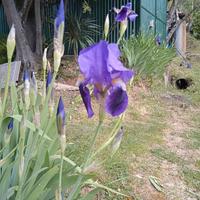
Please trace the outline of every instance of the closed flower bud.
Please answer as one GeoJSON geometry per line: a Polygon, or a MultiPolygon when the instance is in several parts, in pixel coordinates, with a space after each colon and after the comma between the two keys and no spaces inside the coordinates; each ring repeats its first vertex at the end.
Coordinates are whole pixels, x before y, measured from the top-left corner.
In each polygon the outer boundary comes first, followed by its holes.
{"type": "Polygon", "coordinates": [[[57,109],[57,117],[56,115],[57,119],[57,125],[58,133],[59,135],[63,135],[65,134],[64,130],[65,124],[66,113],[65,115],[64,105],[63,102],[62,97],[60,97],[57,109]]]}
{"type": "Polygon", "coordinates": [[[55,73],[57,73],[59,69],[61,61],[62,54],[60,49],[58,49],[54,48],[54,69],[55,73]]]}
{"type": "Polygon", "coordinates": [[[52,80],[52,75],[51,70],[48,70],[46,82],[46,91],[48,94],[48,90],[52,80]]]}
{"type": "Polygon", "coordinates": [[[10,142],[10,138],[14,125],[14,119],[12,118],[11,117],[8,125],[7,130],[4,135],[4,140],[5,144],[8,144],[10,142]]]}
{"type": "Polygon", "coordinates": [[[109,14],[107,14],[104,26],[104,33],[105,39],[107,39],[109,31],[110,22],[109,21],[109,14]]]}
{"type": "Polygon", "coordinates": [[[7,40],[7,55],[9,60],[11,60],[13,55],[16,44],[15,33],[15,28],[13,24],[12,26],[9,33],[7,40]]]}
{"type": "Polygon", "coordinates": [[[45,48],[44,50],[43,57],[43,70],[45,71],[47,67],[47,49],[49,48],[45,48]]]}
{"type": "Polygon", "coordinates": [[[101,166],[100,164],[94,161],[91,163],[91,164],[86,167],[83,171],[84,174],[91,174],[96,172],[99,171],[99,170],[101,166]]]}
{"type": "Polygon", "coordinates": [[[33,72],[31,72],[31,79],[30,86],[31,84],[30,95],[31,105],[34,106],[36,105],[37,95],[38,91],[37,86],[37,81],[35,77],[35,73],[33,72]]]}
{"type": "Polygon", "coordinates": [[[26,69],[24,72],[24,79],[23,77],[24,83],[24,97],[26,109],[27,111],[30,105],[30,99],[29,95],[30,91],[30,79],[28,70],[26,69]]]}
{"type": "Polygon", "coordinates": [[[123,132],[123,127],[121,127],[121,128],[118,132],[113,141],[112,146],[112,155],[114,155],[117,151],[119,148],[123,137],[124,131],[123,132]]]}
{"type": "Polygon", "coordinates": [[[121,39],[124,35],[127,29],[128,23],[128,22],[129,21],[125,20],[121,22],[120,25],[120,37],[121,39]]]}

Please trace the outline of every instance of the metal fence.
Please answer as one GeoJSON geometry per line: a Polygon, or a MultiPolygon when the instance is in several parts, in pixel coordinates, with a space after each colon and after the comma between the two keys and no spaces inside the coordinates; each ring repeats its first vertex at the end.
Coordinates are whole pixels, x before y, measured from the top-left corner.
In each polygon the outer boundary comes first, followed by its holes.
{"type": "MultiPolygon", "coordinates": [[[[149,25],[153,23],[153,26],[151,31],[155,34],[160,34],[164,40],[166,36],[166,18],[167,4],[167,0],[95,0],[97,1],[91,0],[86,0],[91,8],[91,12],[87,12],[85,15],[94,19],[101,29],[101,33],[103,32],[103,28],[105,17],[109,13],[112,22],[114,22],[114,18],[115,14],[112,10],[113,7],[119,8],[124,5],[128,2],[132,1],[133,9],[140,15],[135,22],[129,22],[129,24],[125,37],[128,37],[133,34],[136,34],[141,31],[145,32],[149,31],[149,25]]],[[[53,37],[54,28],[53,21],[56,15],[57,7],[58,9],[58,4],[46,3],[42,5],[43,27],[44,27],[43,32],[44,37],[47,42],[53,37]]],[[[66,7],[68,12],[74,13],[76,15],[83,11],[83,0],[68,0],[68,3],[66,7]]],[[[7,34],[9,29],[8,28],[2,5],[0,5],[0,36],[7,34]]],[[[109,37],[109,42],[116,42],[119,32],[119,24],[113,23],[112,26],[112,32],[109,37]]],[[[94,37],[95,41],[98,41],[102,35],[96,34],[94,37]]]]}

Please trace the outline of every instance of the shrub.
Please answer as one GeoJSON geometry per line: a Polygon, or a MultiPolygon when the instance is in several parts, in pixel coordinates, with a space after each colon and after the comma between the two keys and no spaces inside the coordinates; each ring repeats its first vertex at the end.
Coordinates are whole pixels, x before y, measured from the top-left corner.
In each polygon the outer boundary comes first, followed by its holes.
{"type": "Polygon", "coordinates": [[[192,30],[193,34],[196,39],[200,39],[200,19],[199,21],[200,17],[200,11],[199,11],[195,13],[194,12],[192,26],[192,30]]]}
{"type": "Polygon", "coordinates": [[[88,46],[96,42],[93,40],[95,40],[94,36],[99,33],[99,27],[94,20],[87,16],[80,13],[80,14],[73,13],[69,13],[67,16],[67,31],[65,32],[64,39],[65,44],[66,42],[67,49],[67,53],[70,53],[72,50],[75,56],[78,55],[79,50],[88,46]]]}
{"type": "Polygon", "coordinates": [[[138,36],[132,36],[127,40],[123,40],[121,44],[122,55],[122,59],[125,64],[128,68],[134,69],[136,73],[139,77],[151,77],[158,76],[164,73],[165,67],[172,59],[175,55],[175,52],[173,48],[171,49],[166,48],[166,46],[163,42],[160,46],[156,44],[156,41],[154,36],[150,36],[140,35],[138,36]]]}

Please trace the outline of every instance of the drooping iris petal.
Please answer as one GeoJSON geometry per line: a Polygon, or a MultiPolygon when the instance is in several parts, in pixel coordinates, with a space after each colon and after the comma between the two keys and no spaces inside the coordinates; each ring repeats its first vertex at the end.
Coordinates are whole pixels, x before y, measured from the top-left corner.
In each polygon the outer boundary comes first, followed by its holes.
{"type": "Polygon", "coordinates": [[[57,15],[55,20],[56,28],[58,29],[61,23],[64,22],[65,17],[64,16],[64,4],[63,0],[61,0],[60,3],[59,8],[57,12],[57,15]]]}
{"type": "Polygon", "coordinates": [[[107,69],[108,50],[107,46],[108,46],[107,42],[103,40],[100,41],[100,42],[90,47],[85,49],[80,52],[78,60],[80,68],[80,70],[84,76],[87,80],[90,80],[90,83],[94,84],[97,83],[104,85],[110,84],[111,83],[111,79],[110,74],[107,69]]]}
{"type": "Polygon", "coordinates": [[[108,55],[108,70],[111,74],[112,79],[116,79],[119,78],[123,80],[126,84],[133,76],[133,71],[128,69],[124,67],[121,61],[119,60],[121,53],[119,49],[117,44],[109,44],[108,47],[109,54],[108,55]]]}
{"type": "Polygon", "coordinates": [[[57,123],[58,132],[60,135],[64,134],[64,130],[63,132],[64,128],[66,115],[65,114],[64,104],[62,98],[63,97],[60,97],[57,109],[56,121],[57,123]]]}
{"type": "Polygon", "coordinates": [[[118,11],[116,18],[114,19],[118,22],[119,22],[123,21],[127,19],[128,12],[128,8],[126,6],[122,6],[122,7],[119,12],[118,11]]]}
{"type": "Polygon", "coordinates": [[[138,16],[135,12],[131,12],[128,16],[129,20],[131,21],[135,21],[136,17],[138,17],[138,16]]]}
{"type": "Polygon", "coordinates": [[[124,90],[120,87],[113,87],[111,90],[109,95],[107,95],[105,102],[105,106],[106,112],[112,115],[113,116],[117,116],[123,113],[127,107],[128,105],[128,97],[126,91],[124,90]]]}
{"type": "Polygon", "coordinates": [[[94,114],[94,113],[91,106],[91,99],[89,90],[83,83],[79,85],[79,89],[82,99],[87,111],[88,117],[89,118],[91,118],[94,114]]]}

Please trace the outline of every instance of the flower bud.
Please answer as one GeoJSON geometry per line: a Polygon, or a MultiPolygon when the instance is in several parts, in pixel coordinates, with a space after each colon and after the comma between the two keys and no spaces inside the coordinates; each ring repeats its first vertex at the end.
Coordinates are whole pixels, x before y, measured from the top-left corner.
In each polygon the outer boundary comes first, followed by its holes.
{"type": "Polygon", "coordinates": [[[30,83],[31,87],[30,91],[30,95],[31,99],[30,97],[31,105],[33,106],[37,105],[36,104],[38,89],[37,88],[37,81],[35,77],[35,73],[33,72],[31,72],[31,82],[30,83]]]}
{"type": "Polygon", "coordinates": [[[107,39],[109,31],[109,25],[110,27],[109,23],[110,25],[109,19],[109,15],[108,13],[105,20],[104,29],[104,35],[105,39],[107,39]]]}
{"type": "Polygon", "coordinates": [[[55,73],[57,73],[59,69],[61,61],[61,56],[62,58],[61,51],[58,49],[54,49],[54,69],[55,73]]]}
{"type": "Polygon", "coordinates": [[[123,131],[123,127],[121,127],[121,128],[118,132],[113,140],[112,145],[112,155],[114,155],[116,153],[120,146],[123,136],[124,132],[123,131]]]}
{"type": "Polygon", "coordinates": [[[65,124],[66,113],[65,115],[64,105],[62,99],[62,97],[60,97],[57,109],[57,125],[58,133],[59,135],[63,135],[65,134],[64,130],[65,124]]]}
{"type": "Polygon", "coordinates": [[[121,39],[124,35],[127,29],[128,23],[128,21],[126,20],[122,21],[121,20],[120,27],[120,37],[121,39]]]}
{"type": "Polygon", "coordinates": [[[4,139],[6,145],[7,144],[10,142],[10,138],[14,125],[14,119],[12,118],[10,118],[10,121],[8,125],[7,130],[4,135],[4,139]]]}
{"type": "Polygon", "coordinates": [[[13,24],[12,26],[9,33],[7,40],[7,54],[8,60],[11,60],[15,49],[16,44],[15,35],[15,28],[13,24]]]}
{"type": "Polygon", "coordinates": [[[26,110],[28,110],[30,105],[30,99],[29,95],[30,91],[30,82],[29,73],[27,69],[26,69],[24,73],[24,79],[23,77],[24,81],[24,98],[25,102],[26,110]]]}
{"type": "Polygon", "coordinates": [[[87,174],[91,174],[96,172],[100,170],[98,169],[102,166],[100,164],[94,161],[91,163],[91,164],[86,167],[83,171],[83,173],[87,175],[87,174]]]}
{"type": "Polygon", "coordinates": [[[44,50],[43,57],[43,70],[46,71],[47,65],[47,49],[49,48],[45,48],[44,50]]]}
{"type": "Polygon", "coordinates": [[[48,90],[52,80],[52,75],[51,70],[48,70],[46,82],[46,91],[48,94],[48,90]]]}

